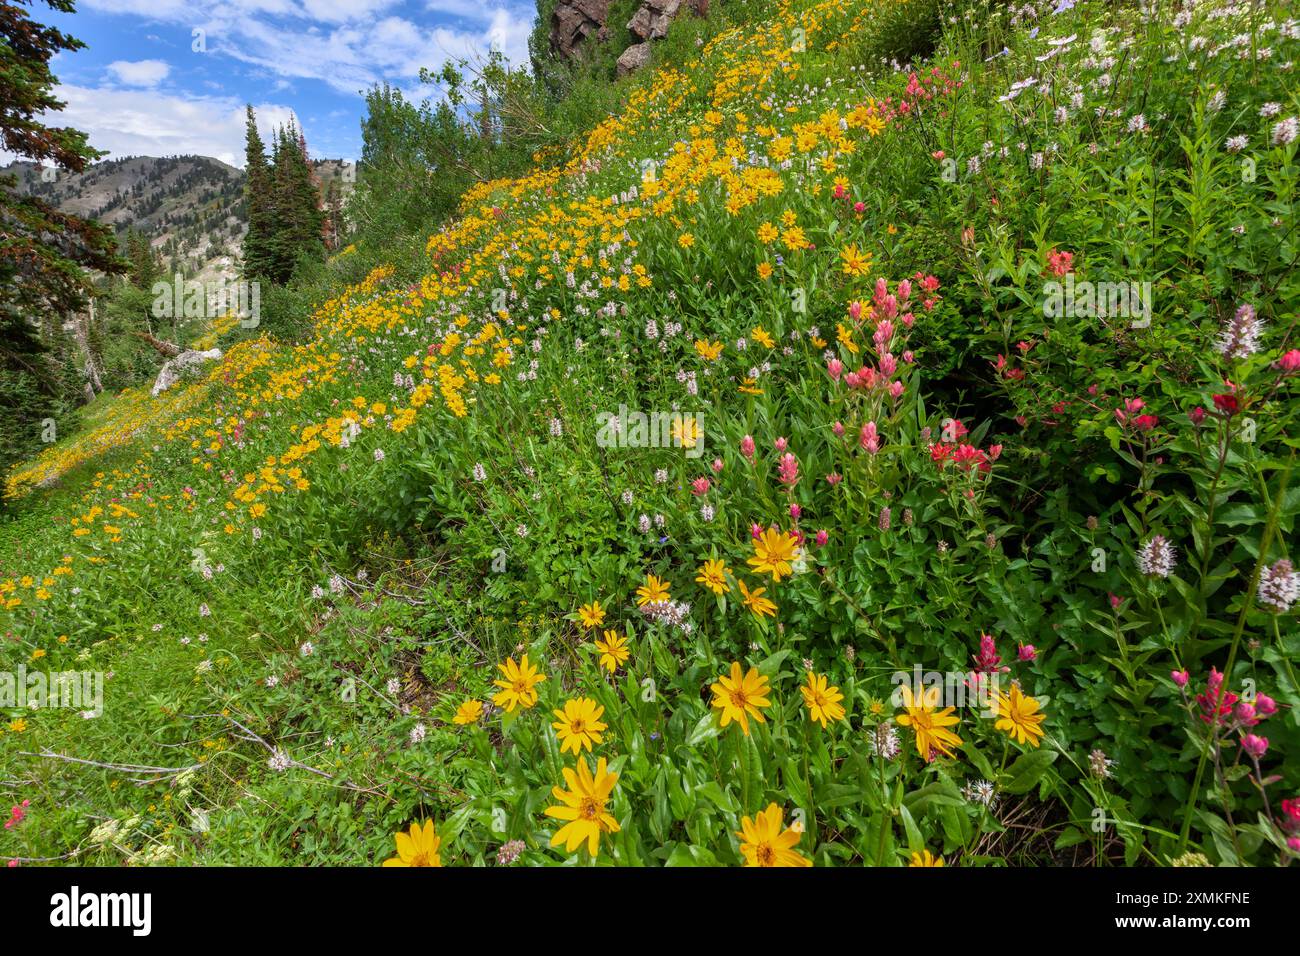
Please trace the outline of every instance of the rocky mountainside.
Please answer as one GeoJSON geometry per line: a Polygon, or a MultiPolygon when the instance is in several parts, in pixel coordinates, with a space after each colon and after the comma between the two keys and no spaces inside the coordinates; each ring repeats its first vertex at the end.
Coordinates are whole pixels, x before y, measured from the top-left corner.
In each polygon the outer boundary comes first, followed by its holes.
{"type": "MultiPolygon", "coordinates": [[[[121,237],[131,228],[147,236],[168,267],[202,279],[234,274],[246,228],[243,171],[210,157],[189,155],[169,157],[128,157],[97,162],[78,175],[21,161],[0,169],[0,175],[15,175],[20,191],[41,197],[63,211],[99,220],[115,228],[121,237]]],[[[312,167],[323,189],[333,179],[340,179],[344,194],[351,188],[350,166],[341,160],[315,160],[312,167]]]]}

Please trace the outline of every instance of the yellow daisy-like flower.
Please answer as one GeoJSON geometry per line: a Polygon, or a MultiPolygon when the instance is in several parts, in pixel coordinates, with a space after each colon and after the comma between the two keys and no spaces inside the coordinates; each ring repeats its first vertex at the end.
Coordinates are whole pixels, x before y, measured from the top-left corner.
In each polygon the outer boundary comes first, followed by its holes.
{"type": "Polygon", "coordinates": [[[747,867],[810,867],[813,863],[792,849],[801,837],[801,833],[792,828],[783,828],[782,812],[779,806],[774,802],[752,818],[742,817],[741,830],[736,833],[742,840],[740,848],[747,867]]]}
{"type": "Polygon", "coordinates": [[[638,607],[653,603],[661,603],[669,600],[668,583],[658,578],[654,575],[647,575],[645,583],[636,590],[638,607]]]}
{"type": "Polygon", "coordinates": [[[759,263],[757,267],[757,273],[760,279],[765,280],[769,279],[773,273],[773,268],[770,263],[765,261],[759,263]]]}
{"type": "Polygon", "coordinates": [[[701,339],[695,341],[694,345],[695,349],[700,356],[707,361],[716,361],[721,355],[723,348],[723,343],[719,341],[711,343],[706,340],[701,339]]]}
{"type": "Polygon", "coordinates": [[[683,233],[678,238],[678,244],[684,248],[691,248],[695,243],[695,237],[689,233],[683,233]]]}
{"type": "Polygon", "coordinates": [[[605,630],[604,635],[604,641],[596,640],[595,647],[601,653],[600,665],[612,673],[628,660],[629,654],[626,638],[611,630],[605,630]]]}
{"type": "Polygon", "coordinates": [[[923,849],[920,853],[912,852],[909,867],[943,867],[945,864],[942,856],[935,856],[927,849],[923,849]]]}
{"type": "Polygon", "coordinates": [[[607,773],[606,758],[600,758],[593,777],[585,758],[578,757],[576,772],[566,767],[561,770],[569,790],[553,787],[553,795],[561,804],[547,808],[545,815],[567,822],[552,836],[551,846],[565,845],[566,852],[572,852],[586,840],[589,855],[596,857],[601,833],[611,833],[620,831],[619,824],[607,809],[612,791],[618,780],[618,774],[607,773]]]}
{"type": "Polygon", "coordinates": [[[737,389],[740,393],[758,396],[764,394],[764,390],[757,387],[757,379],[752,377],[745,377],[741,386],[737,389]]]}
{"type": "Polygon", "coordinates": [[[761,326],[757,326],[752,329],[750,334],[754,341],[769,349],[774,348],[776,343],[770,334],[761,326]]]}
{"type": "Polygon", "coordinates": [[[810,719],[821,724],[824,730],[830,721],[838,721],[844,719],[845,709],[840,702],[844,699],[837,686],[829,686],[826,675],[818,675],[808,670],[807,675],[807,684],[800,688],[805,703],[810,713],[810,719]]]}
{"type": "Polygon", "coordinates": [[[872,258],[871,253],[861,253],[855,245],[848,245],[840,253],[843,272],[852,277],[864,277],[870,273],[872,258]]]}
{"type": "Polygon", "coordinates": [[[474,724],[482,717],[483,705],[479,700],[469,699],[460,704],[453,718],[453,724],[462,725],[474,724]]]}
{"type": "Polygon", "coordinates": [[[563,709],[556,709],[552,712],[559,719],[552,724],[561,743],[561,753],[571,750],[576,756],[584,749],[590,751],[593,744],[602,743],[602,734],[608,726],[599,719],[603,714],[604,708],[591,699],[586,697],[566,700],[563,709]]]}
{"type": "Polygon", "coordinates": [[[705,561],[694,581],[704,585],[716,595],[721,595],[730,591],[730,586],[727,580],[728,569],[722,559],[711,559],[705,561]]]}
{"type": "Polygon", "coordinates": [[[756,573],[771,573],[774,581],[779,583],[782,577],[792,574],[791,564],[798,558],[797,546],[799,540],[792,534],[769,528],[752,540],[755,556],[748,559],[748,563],[754,568],[756,573]]]}
{"type": "Polygon", "coordinates": [[[720,710],[720,726],[725,729],[733,720],[739,723],[744,734],[748,737],[750,716],[760,723],[766,722],[761,709],[770,706],[768,678],[759,674],[756,668],[752,667],[742,676],[741,664],[733,661],[729,675],[722,675],[711,687],[714,697],[712,706],[720,710]]]}
{"type": "Polygon", "coordinates": [[[962,741],[953,731],[946,729],[960,723],[959,717],[953,716],[955,708],[951,707],[935,712],[939,700],[941,687],[922,688],[917,695],[909,685],[903,683],[900,688],[906,713],[899,715],[896,719],[900,725],[912,728],[915,732],[918,754],[928,761],[932,759],[935,750],[951,757],[955,756],[949,748],[962,745],[962,741]]]}
{"type": "Polygon", "coordinates": [[[431,820],[426,820],[422,827],[419,823],[412,823],[408,833],[400,832],[395,834],[397,856],[384,861],[382,867],[440,867],[440,848],[441,840],[431,820]]]}
{"type": "Polygon", "coordinates": [[[995,707],[998,718],[995,727],[1006,732],[1018,743],[1028,743],[1037,748],[1044,735],[1041,725],[1046,715],[1039,712],[1040,704],[1036,699],[1023,694],[1018,685],[1012,683],[1010,695],[998,694],[995,707]]]}
{"type": "Polygon", "coordinates": [[[751,592],[742,580],[736,579],[744,598],[743,603],[755,616],[760,619],[765,616],[774,616],[777,608],[776,604],[764,596],[766,588],[758,587],[751,592]]]}
{"type": "Polygon", "coordinates": [[[682,416],[678,415],[673,418],[671,429],[671,437],[678,447],[689,449],[694,448],[701,438],[702,434],[698,421],[694,416],[682,416]]]}
{"type": "Polygon", "coordinates": [[[769,222],[764,222],[759,228],[757,234],[759,241],[766,245],[771,243],[779,237],[779,232],[777,228],[769,222]]]}
{"type": "Polygon", "coordinates": [[[582,626],[587,629],[601,625],[605,619],[606,613],[600,603],[594,601],[579,608],[579,615],[582,626]]]}
{"type": "Polygon", "coordinates": [[[494,684],[503,689],[493,696],[493,703],[503,707],[508,713],[513,711],[517,706],[527,709],[535,705],[538,698],[535,686],[547,678],[530,665],[525,653],[517,666],[513,658],[508,658],[506,663],[497,665],[506,678],[494,680],[494,684]]]}

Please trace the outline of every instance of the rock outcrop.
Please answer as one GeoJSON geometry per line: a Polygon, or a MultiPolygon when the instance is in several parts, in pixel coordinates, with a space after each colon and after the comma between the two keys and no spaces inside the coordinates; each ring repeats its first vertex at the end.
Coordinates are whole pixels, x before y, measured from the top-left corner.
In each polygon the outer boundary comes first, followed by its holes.
{"type": "Polygon", "coordinates": [[[206,351],[188,350],[182,351],[164,364],[158,375],[151,392],[152,397],[156,397],[176,383],[185,372],[196,368],[206,361],[222,359],[223,353],[218,347],[206,351]]]}
{"type": "Polygon", "coordinates": [[[553,51],[565,58],[571,58],[585,39],[593,34],[600,42],[609,38],[607,24],[610,0],[561,0],[552,12],[550,40],[553,51]]]}
{"type": "MultiPolygon", "coordinates": [[[[699,16],[707,16],[710,0],[643,0],[626,27],[635,39],[634,43],[623,51],[617,62],[617,76],[624,76],[644,66],[651,58],[651,42],[666,37],[671,24],[685,7],[699,16]]],[[[610,38],[609,15],[609,0],[560,0],[552,13],[550,40],[552,49],[563,58],[573,58],[587,38],[593,36],[602,43],[610,38]]]]}
{"type": "Polygon", "coordinates": [[[651,56],[651,46],[648,40],[629,46],[619,57],[616,65],[618,77],[623,77],[643,67],[649,60],[651,56]]]}

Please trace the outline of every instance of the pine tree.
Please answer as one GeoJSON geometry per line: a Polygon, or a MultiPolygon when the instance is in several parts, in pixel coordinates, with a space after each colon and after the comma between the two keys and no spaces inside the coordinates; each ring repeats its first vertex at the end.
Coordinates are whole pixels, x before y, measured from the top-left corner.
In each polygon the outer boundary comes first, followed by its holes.
{"type": "MultiPolygon", "coordinates": [[[[19,194],[16,176],[1,176],[0,181],[0,423],[0,472],[36,444],[41,418],[54,417],[65,408],[59,371],[48,355],[49,340],[37,323],[52,329],[60,327],[64,318],[83,309],[90,286],[85,269],[122,273],[127,264],[115,254],[117,241],[109,227],[61,212],[37,196],[19,194]]],[[[53,96],[56,80],[48,65],[55,53],[83,49],[84,43],[56,29],[32,21],[23,5],[0,1],[0,147],[20,156],[78,174],[103,153],[90,147],[83,131],[43,125],[46,117],[66,105],[53,96]]],[[[45,0],[48,7],[61,13],[74,13],[73,0],[45,0]]]]}
{"type": "Polygon", "coordinates": [[[243,244],[243,273],[247,279],[272,279],[275,272],[274,233],[276,225],[273,203],[271,170],[268,165],[264,146],[257,129],[254,111],[250,103],[246,113],[246,171],[245,191],[248,229],[243,244]]]}

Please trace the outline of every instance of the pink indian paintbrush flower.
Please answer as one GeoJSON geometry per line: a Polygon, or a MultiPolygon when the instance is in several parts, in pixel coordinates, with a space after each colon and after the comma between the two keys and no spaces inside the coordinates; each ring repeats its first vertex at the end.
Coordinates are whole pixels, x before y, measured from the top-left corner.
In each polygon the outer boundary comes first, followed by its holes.
{"type": "Polygon", "coordinates": [[[740,451],[744,457],[752,461],[756,451],[754,439],[749,435],[745,435],[740,442],[740,451]]]}
{"type": "Polygon", "coordinates": [[[869,421],[863,425],[860,433],[859,440],[860,447],[873,455],[878,453],[880,449],[880,444],[878,430],[875,421],[869,421]]]}
{"type": "Polygon", "coordinates": [[[693,494],[698,497],[704,495],[710,490],[711,484],[710,479],[702,476],[693,480],[691,486],[693,494]]]}
{"type": "Polygon", "coordinates": [[[821,529],[817,531],[814,539],[817,546],[824,546],[827,544],[829,537],[828,531],[824,529],[821,529]]]}
{"type": "Polygon", "coordinates": [[[778,462],[778,479],[788,488],[792,488],[799,480],[797,460],[793,454],[786,452],[778,462]]]}
{"type": "Polygon", "coordinates": [[[1257,760],[1265,755],[1269,747],[1269,742],[1267,738],[1249,733],[1244,735],[1241,740],[1241,745],[1248,755],[1257,760]]]}

